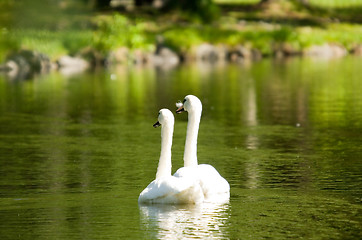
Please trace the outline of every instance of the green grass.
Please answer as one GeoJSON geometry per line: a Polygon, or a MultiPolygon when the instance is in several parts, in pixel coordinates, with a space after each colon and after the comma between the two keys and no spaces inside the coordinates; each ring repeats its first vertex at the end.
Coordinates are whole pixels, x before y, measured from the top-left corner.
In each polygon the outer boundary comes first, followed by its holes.
{"type": "Polygon", "coordinates": [[[314,6],[332,8],[340,8],[349,7],[347,8],[354,7],[361,7],[362,5],[362,0],[310,0],[310,4],[314,6]]]}
{"type": "Polygon", "coordinates": [[[255,4],[261,1],[257,0],[215,0],[213,1],[217,4],[255,4]]]}
{"type": "Polygon", "coordinates": [[[264,55],[268,55],[272,54],[273,48],[273,44],[280,43],[288,43],[297,50],[301,50],[306,47],[316,44],[321,45],[325,43],[337,43],[342,45],[349,49],[357,45],[362,43],[362,25],[338,24],[332,24],[326,28],[300,27],[281,26],[270,29],[259,23],[251,23],[242,30],[238,30],[229,26],[229,28],[216,28],[213,26],[204,26],[182,27],[174,28],[164,31],[163,35],[169,45],[177,49],[182,45],[183,51],[190,49],[193,45],[197,45],[206,42],[214,44],[223,44],[229,46],[234,46],[240,44],[245,45],[259,49],[264,55]]]}
{"type": "Polygon", "coordinates": [[[20,48],[27,49],[34,49],[40,52],[44,53],[52,58],[56,58],[62,55],[67,54],[72,54],[87,46],[91,44],[91,41],[93,34],[90,30],[86,31],[82,30],[82,31],[71,30],[59,31],[39,30],[31,29],[17,29],[10,32],[10,34],[12,39],[17,42],[19,42],[15,44],[20,48]]]}
{"type": "Polygon", "coordinates": [[[98,29],[94,33],[92,41],[94,47],[102,52],[106,53],[111,50],[124,46],[130,49],[142,49],[150,51],[154,50],[154,38],[153,34],[148,33],[148,21],[136,20],[132,21],[126,17],[117,13],[112,16],[106,16],[100,19],[98,23],[98,29]]]}
{"type": "Polygon", "coordinates": [[[101,15],[92,19],[96,28],[79,30],[60,30],[56,31],[28,28],[0,29],[0,62],[4,60],[6,54],[16,49],[29,49],[41,52],[49,56],[53,61],[64,54],[74,54],[86,47],[94,48],[105,55],[109,52],[120,47],[126,47],[131,50],[138,49],[152,53],[155,49],[155,40],[159,35],[163,36],[167,45],[173,49],[181,53],[192,51],[193,47],[202,43],[221,44],[231,47],[239,44],[259,49],[265,55],[272,55],[274,44],[287,43],[298,51],[312,45],[320,45],[326,43],[336,43],[345,46],[349,51],[358,44],[362,44],[362,25],[341,23],[326,23],[320,26],[295,25],[288,21],[280,23],[268,23],[257,21],[248,21],[241,24],[239,17],[225,16],[212,24],[202,24],[177,20],[164,21],[168,17],[162,16],[158,18],[150,17],[127,17],[118,13],[101,15]]]}
{"type": "MultiPolygon", "coordinates": [[[[309,0],[310,5],[314,6],[332,8],[354,7],[358,6],[361,7],[362,5],[362,0],[309,0]]],[[[260,2],[260,0],[215,0],[213,1],[217,4],[255,4],[260,2]]]]}
{"type": "Polygon", "coordinates": [[[306,27],[302,27],[298,29],[299,35],[298,40],[302,47],[307,47],[314,44],[320,45],[324,43],[333,43],[340,44],[344,46],[349,50],[350,50],[358,44],[362,44],[362,26],[357,24],[352,25],[350,24],[330,24],[327,29],[315,28],[306,27]]]}

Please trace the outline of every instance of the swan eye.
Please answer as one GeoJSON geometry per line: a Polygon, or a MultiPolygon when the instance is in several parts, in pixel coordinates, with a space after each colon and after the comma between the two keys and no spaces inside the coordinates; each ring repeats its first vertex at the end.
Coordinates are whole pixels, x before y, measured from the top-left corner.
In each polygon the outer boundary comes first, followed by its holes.
{"type": "Polygon", "coordinates": [[[186,100],[185,98],[183,101],[183,105],[186,101],[186,100]]]}

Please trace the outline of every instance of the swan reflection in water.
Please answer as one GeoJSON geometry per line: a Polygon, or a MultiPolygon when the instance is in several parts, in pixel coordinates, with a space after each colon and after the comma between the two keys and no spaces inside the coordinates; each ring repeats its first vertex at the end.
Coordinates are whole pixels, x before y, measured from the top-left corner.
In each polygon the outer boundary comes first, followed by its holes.
{"type": "Polygon", "coordinates": [[[206,238],[224,238],[226,233],[225,231],[229,216],[229,203],[207,203],[197,204],[199,205],[162,205],[158,204],[154,205],[140,205],[140,211],[142,228],[145,230],[145,234],[149,237],[160,239],[176,239],[199,238],[205,239],[206,238]]]}

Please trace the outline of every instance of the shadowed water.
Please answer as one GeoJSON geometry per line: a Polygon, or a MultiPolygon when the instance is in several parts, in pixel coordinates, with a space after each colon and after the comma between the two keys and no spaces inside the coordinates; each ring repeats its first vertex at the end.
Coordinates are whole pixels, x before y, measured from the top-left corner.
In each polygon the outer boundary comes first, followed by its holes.
{"type": "MultiPolygon", "coordinates": [[[[32,80],[15,82],[0,75],[0,239],[141,239],[185,239],[189,238],[250,239],[273,238],[358,239],[361,235],[362,168],[361,163],[362,86],[361,82],[362,70],[359,58],[349,57],[335,60],[311,59],[293,59],[281,62],[266,60],[250,65],[190,65],[170,70],[122,67],[97,72],[66,76],[56,73],[40,76],[32,80]],[[155,177],[160,149],[160,130],[151,127],[157,120],[158,110],[162,108],[176,109],[175,103],[188,94],[197,95],[203,103],[203,114],[199,133],[198,150],[198,162],[211,164],[229,181],[231,188],[230,202],[223,204],[204,204],[200,206],[139,206],[137,202],[138,195],[155,177]]],[[[176,115],[173,149],[173,173],[181,166],[186,132],[187,113],[176,115]]]]}

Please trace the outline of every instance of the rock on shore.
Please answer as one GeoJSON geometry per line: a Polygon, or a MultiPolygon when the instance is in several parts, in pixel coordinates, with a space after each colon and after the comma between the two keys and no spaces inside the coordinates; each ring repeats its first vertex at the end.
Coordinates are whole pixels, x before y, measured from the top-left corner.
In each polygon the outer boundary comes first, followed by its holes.
{"type": "Polygon", "coordinates": [[[29,79],[34,75],[40,73],[44,73],[49,72],[52,67],[52,63],[47,55],[35,51],[27,50],[21,50],[11,54],[6,58],[5,63],[3,68],[7,71],[7,75],[13,80],[22,79],[29,79]]]}

